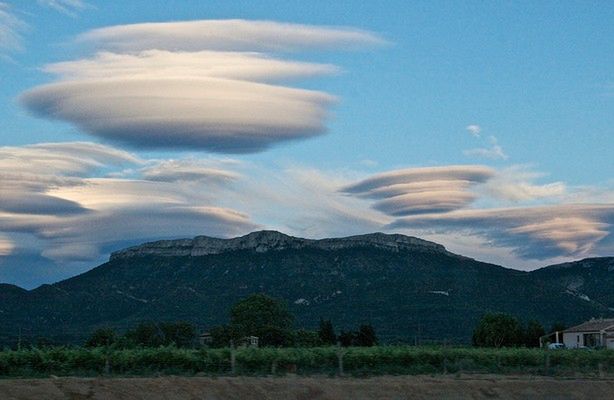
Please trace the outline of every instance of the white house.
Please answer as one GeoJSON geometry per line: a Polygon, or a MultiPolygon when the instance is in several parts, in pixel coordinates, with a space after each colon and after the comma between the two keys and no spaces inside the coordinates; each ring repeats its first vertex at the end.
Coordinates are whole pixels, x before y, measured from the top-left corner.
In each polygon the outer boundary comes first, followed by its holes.
{"type": "Polygon", "coordinates": [[[594,347],[605,347],[609,349],[614,349],[614,319],[591,319],[591,320],[562,331],[562,336],[563,342],[567,348],[594,347]]]}

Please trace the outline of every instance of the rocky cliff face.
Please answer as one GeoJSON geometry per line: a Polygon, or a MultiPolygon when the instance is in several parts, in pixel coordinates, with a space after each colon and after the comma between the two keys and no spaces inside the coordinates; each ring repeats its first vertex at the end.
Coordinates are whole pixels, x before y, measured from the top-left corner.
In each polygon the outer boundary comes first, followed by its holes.
{"type": "Polygon", "coordinates": [[[129,248],[112,253],[111,260],[153,255],[166,257],[189,256],[200,256],[225,253],[240,250],[251,250],[259,253],[289,249],[315,248],[325,250],[339,250],[343,249],[368,246],[392,251],[409,250],[441,253],[451,255],[442,245],[413,237],[397,234],[391,234],[377,233],[340,238],[315,240],[292,237],[275,231],[257,231],[244,236],[230,239],[223,239],[204,236],[199,236],[192,239],[166,240],[153,242],[129,248]]]}

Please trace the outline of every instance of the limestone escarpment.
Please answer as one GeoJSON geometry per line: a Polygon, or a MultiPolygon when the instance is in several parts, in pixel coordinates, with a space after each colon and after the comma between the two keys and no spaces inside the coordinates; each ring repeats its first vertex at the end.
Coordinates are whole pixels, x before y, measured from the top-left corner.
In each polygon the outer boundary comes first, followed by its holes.
{"type": "Polygon", "coordinates": [[[275,231],[257,231],[241,237],[229,239],[223,239],[204,236],[198,236],[192,239],[165,240],[147,243],[115,252],[111,256],[111,260],[149,255],[174,257],[181,256],[200,256],[216,254],[240,250],[250,250],[261,253],[262,252],[291,249],[315,248],[325,250],[338,250],[366,246],[394,251],[411,250],[447,253],[444,246],[431,242],[413,237],[397,234],[376,233],[340,238],[330,238],[317,240],[292,237],[275,231]]]}

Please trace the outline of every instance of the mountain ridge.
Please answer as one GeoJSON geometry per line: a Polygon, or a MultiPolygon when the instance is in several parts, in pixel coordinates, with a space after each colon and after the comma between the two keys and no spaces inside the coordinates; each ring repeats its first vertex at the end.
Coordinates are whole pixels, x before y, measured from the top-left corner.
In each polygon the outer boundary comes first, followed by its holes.
{"type": "Polygon", "coordinates": [[[145,243],[116,252],[107,262],[77,276],[28,291],[12,285],[0,285],[0,343],[13,343],[18,335],[49,337],[60,343],[80,343],[96,327],[112,327],[121,331],[144,321],[186,320],[206,329],[227,322],[229,309],[235,302],[253,293],[264,293],[285,300],[296,319],[296,326],[308,329],[316,328],[320,318],[330,318],[338,329],[351,329],[363,323],[372,323],[383,342],[413,342],[419,338],[468,344],[474,324],[487,312],[507,312],[524,320],[535,319],[548,326],[555,322],[574,324],[595,317],[614,317],[614,272],[608,272],[614,257],[580,260],[563,271],[569,271],[571,282],[582,280],[582,285],[570,290],[567,279],[553,266],[533,272],[521,271],[479,261],[449,252],[443,245],[404,235],[378,233],[320,240],[295,238],[275,231],[259,231],[238,238],[226,239],[203,237],[145,243]]]}
{"type": "Polygon", "coordinates": [[[290,236],[273,230],[263,230],[250,233],[239,237],[227,239],[204,236],[197,236],[192,239],[165,240],[150,242],[124,249],[111,253],[110,260],[148,255],[167,256],[202,256],[240,250],[252,250],[260,252],[311,247],[327,250],[369,245],[391,250],[408,249],[443,252],[453,254],[447,251],[443,245],[418,238],[399,234],[386,234],[381,232],[337,238],[307,239],[290,236]]]}

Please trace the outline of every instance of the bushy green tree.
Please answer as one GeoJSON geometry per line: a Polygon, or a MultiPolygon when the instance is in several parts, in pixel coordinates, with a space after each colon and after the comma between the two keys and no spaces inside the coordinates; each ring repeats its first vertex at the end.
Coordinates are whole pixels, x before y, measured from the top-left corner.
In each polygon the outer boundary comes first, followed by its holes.
{"type": "Polygon", "coordinates": [[[259,335],[255,335],[259,337],[259,346],[270,347],[283,347],[288,346],[292,344],[292,331],[288,329],[283,329],[278,327],[270,326],[266,326],[259,330],[259,335]]]}
{"type": "Polygon", "coordinates": [[[318,335],[320,340],[323,345],[336,345],[337,337],[334,330],[331,320],[325,320],[321,318],[319,326],[318,335]]]}
{"type": "Polygon", "coordinates": [[[178,347],[192,347],[195,342],[197,334],[196,329],[193,325],[187,322],[180,321],[178,322],[165,322],[160,324],[160,329],[163,336],[163,344],[166,345],[174,344],[178,347]]]}
{"type": "Polygon", "coordinates": [[[195,343],[197,334],[196,329],[193,325],[187,322],[180,321],[178,322],[164,322],[160,323],[150,322],[144,322],[139,324],[134,328],[126,332],[120,343],[122,347],[140,346],[143,347],[154,347],[174,345],[178,347],[192,347],[195,343]]]}
{"type": "Polygon", "coordinates": [[[369,347],[373,346],[377,344],[377,339],[375,331],[371,324],[361,325],[356,335],[355,340],[355,345],[358,346],[369,347]]]}
{"type": "Polygon", "coordinates": [[[530,320],[527,324],[527,326],[524,332],[524,345],[527,347],[540,347],[540,337],[545,336],[545,331],[542,325],[538,321],[534,320],[530,320]]]}
{"type": "Polygon", "coordinates": [[[99,328],[94,331],[86,342],[84,347],[98,347],[109,346],[115,343],[117,339],[117,336],[115,332],[112,328],[99,328]]]}
{"type": "Polygon", "coordinates": [[[236,331],[229,325],[223,325],[221,326],[213,327],[209,332],[211,336],[211,347],[218,348],[225,347],[229,347],[232,341],[236,345],[238,345],[238,341],[240,337],[236,331]]]}
{"type": "Polygon", "coordinates": [[[263,346],[277,346],[286,344],[289,340],[294,317],[288,310],[286,303],[282,301],[263,294],[254,294],[238,302],[231,308],[230,319],[230,325],[232,329],[239,337],[254,336],[258,336],[260,339],[259,343],[263,346]]]}
{"type": "Polygon", "coordinates": [[[502,313],[494,313],[484,315],[475,329],[473,335],[473,345],[481,347],[493,347],[497,348],[504,347],[511,347],[520,345],[523,341],[523,334],[521,326],[517,319],[510,315],[502,313]]]}
{"type": "Polygon", "coordinates": [[[164,345],[164,339],[163,334],[158,324],[151,322],[144,322],[139,324],[134,328],[126,332],[125,337],[129,342],[136,346],[149,347],[158,347],[164,345]]]}

